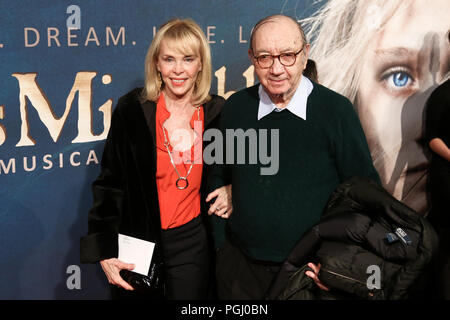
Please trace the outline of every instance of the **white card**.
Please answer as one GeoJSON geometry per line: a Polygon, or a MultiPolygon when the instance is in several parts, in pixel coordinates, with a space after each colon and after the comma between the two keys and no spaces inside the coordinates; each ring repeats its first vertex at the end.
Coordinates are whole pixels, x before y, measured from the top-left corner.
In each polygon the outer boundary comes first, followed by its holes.
{"type": "Polygon", "coordinates": [[[118,242],[119,251],[118,254],[118,259],[126,263],[131,263],[135,265],[135,268],[131,271],[147,276],[148,273],[154,249],[155,243],[128,236],[119,233],[118,242]]]}

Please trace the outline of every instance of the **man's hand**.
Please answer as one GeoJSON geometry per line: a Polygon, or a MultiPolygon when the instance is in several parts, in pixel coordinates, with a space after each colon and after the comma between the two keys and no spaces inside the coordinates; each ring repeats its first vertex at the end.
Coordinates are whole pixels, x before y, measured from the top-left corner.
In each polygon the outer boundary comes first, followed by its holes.
{"type": "Polygon", "coordinates": [[[131,270],[135,268],[134,264],[125,263],[116,258],[112,258],[110,259],[106,259],[99,262],[110,284],[112,284],[122,288],[126,290],[134,290],[134,288],[130,285],[121,277],[119,273],[122,269],[131,270]]]}
{"type": "Polygon", "coordinates": [[[207,202],[211,201],[214,198],[216,198],[213,204],[211,204],[207,214],[211,215],[214,214],[225,219],[229,217],[233,211],[231,195],[231,183],[230,185],[224,186],[216,189],[207,196],[206,201],[207,202]]]}
{"type": "Polygon", "coordinates": [[[308,263],[308,267],[309,267],[314,271],[306,271],[305,273],[308,277],[312,278],[318,287],[323,290],[328,291],[331,289],[327,287],[319,280],[318,276],[321,266],[320,262],[316,267],[316,265],[312,263],[308,263]]]}

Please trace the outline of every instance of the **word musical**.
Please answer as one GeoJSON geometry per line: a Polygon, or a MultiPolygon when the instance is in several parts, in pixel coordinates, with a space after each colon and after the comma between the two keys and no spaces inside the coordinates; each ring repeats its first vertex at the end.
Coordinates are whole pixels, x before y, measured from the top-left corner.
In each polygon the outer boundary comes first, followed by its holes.
{"type": "Polygon", "coordinates": [[[42,155],[39,159],[36,155],[28,156],[24,156],[20,162],[20,158],[0,159],[0,176],[3,175],[14,174],[18,172],[19,168],[24,170],[22,172],[31,172],[40,168],[44,170],[49,170],[53,168],[63,168],[68,166],[70,167],[87,166],[100,163],[94,150],[90,150],[84,153],[77,151],[72,152],[68,155],[63,153],[49,154],[42,155]]]}

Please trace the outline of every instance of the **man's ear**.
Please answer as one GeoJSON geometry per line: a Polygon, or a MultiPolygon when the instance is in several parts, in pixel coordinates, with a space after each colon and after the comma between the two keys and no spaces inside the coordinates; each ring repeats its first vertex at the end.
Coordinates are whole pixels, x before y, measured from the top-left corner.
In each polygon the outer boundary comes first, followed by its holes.
{"type": "Polygon", "coordinates": [[[303,69],[307,68],[306,67],[307,61],[309,58],[310,44],[308,43],[306,44],[305,45],[305,46],[303,50],[304,58],[304,65],[303,69]]]}
{"type": "Polygon", "coordinates": [[[309,58],[310,44],[308,43],[305,45],[304,52],[306,60],[309,58]]]}
{"type": "Polygon", "coordinates": [[[253,65],[254,56],[253,52],[250,48],[248,51],[248,55],[250,60],[252,63],[253,65]]]}

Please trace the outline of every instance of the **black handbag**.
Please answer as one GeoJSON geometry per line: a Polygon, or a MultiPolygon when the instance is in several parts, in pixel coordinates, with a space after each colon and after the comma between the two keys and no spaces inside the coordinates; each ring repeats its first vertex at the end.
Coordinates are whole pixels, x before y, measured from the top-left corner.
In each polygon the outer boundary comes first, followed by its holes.
{"type": "Polygon", "coordinates": [[[147,276],[139,274],[135,272],[129,270],[123,269],[120,272],[120,276],[137,291],[149,293],[155,293],[163,290],[162,271],[162,263],[151,263],[148,274],[147,276]]]}

